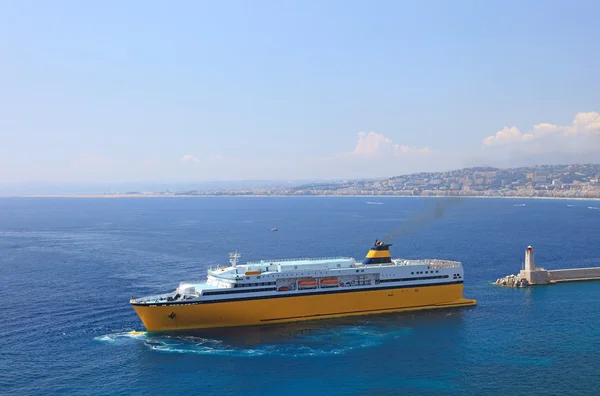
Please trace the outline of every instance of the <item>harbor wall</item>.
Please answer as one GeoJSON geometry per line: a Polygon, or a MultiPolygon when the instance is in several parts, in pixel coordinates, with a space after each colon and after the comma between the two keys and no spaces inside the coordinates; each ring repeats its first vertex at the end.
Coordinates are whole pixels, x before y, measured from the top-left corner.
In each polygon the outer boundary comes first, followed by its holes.
{"type": "Polygon", "coordinates": [[[600,279],[600,267],[594,267],[590,268],[563,269],[557,270],[547,270],[549,280],[552,282],[561,282],[579,280],[596,279],[600,279]]]}
{"type": "Polygon", "coordinates": [[[518,276],[512,275],[497,279],[494,283],[499,286],[518,287],[523,287],[537,285],[544,285],[565,282],[590,281],[600,280],[600,267],[577,268],[567,269],[547,270],[544,268],[535,266],[535,260],[532,246],[528,246],[525,252],[525,257],[524,268],[520,271],[518,276]]]}
{"type": "Polygon", "coordinates": [[[545,284],[549,283],[550,279],[549,272],[544,269],[539,269],[539,268],[534,271],[521,270],[518,276],[527,280],[529,284],[545,284]]]}

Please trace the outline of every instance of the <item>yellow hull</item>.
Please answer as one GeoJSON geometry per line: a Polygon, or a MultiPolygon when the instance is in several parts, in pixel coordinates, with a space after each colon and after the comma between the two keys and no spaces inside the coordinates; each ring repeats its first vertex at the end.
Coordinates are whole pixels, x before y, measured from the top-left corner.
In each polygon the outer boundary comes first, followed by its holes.
{"type": "Polygon", "coordinates": [[[372,314],[470,306],[477,305],[475,300],[463,298],[463,283],[432,286],[349,292],[244,300],[240,301],[161,306],[133,305],[136,312],[149,332],[155,332],[223,327],[259,325],[372,314]]]}

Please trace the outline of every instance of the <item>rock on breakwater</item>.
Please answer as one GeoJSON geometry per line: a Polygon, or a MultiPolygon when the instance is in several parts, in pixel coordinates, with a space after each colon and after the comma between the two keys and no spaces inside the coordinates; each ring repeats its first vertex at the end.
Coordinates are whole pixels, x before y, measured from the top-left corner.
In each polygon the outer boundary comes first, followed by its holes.
{"type": "Polygon", "coordinates": [[[512,274],[505,277],[500,278],[495,281],[495,284],[500,286],[515,287],[525,287],[530,286],[530,284],[527,279],[512,274]]]}

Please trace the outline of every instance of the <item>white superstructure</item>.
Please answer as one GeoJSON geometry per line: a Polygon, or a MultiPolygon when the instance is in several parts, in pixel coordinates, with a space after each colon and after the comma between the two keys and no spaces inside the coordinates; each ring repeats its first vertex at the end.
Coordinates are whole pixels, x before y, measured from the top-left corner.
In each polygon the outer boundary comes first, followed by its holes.
{"type": "Polygon", "coordinates": [[[406,287],[459,283],[463,283],[463,268],[461,263],[456,261],[429,259],[420,260],[402,259],[388,259],[388,263],[364,264],[350,257],[306,258],[266,260],[238,264],[239,252],[230,254],[230,266],[211,268],[207,271],[207,279],[203,282],[182,282],[174,293],[137,299],[134,302],[152,304],[179,301],[189,303],[197,301],[234,299],[273,296],[344,292],[352,290],[406,287]]]}

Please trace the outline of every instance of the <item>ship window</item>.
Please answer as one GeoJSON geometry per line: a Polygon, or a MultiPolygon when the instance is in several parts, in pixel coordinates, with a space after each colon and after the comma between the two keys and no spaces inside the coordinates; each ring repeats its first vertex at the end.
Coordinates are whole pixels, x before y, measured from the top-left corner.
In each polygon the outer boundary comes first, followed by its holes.
{"type": "Polygon", "coordinates": [[[257,276],[257,279],[260,279],[260,276],[257,276]]]}
{"type": "Polygon", "coordinates": [[[439,270],[436,270],[436,273],[439,273],[439,270]]]}
{"type": "Polygon", "coordinates": [[[246,280],[249,280],[251,278],[247,277],[246,276],[246,280]]]}
{"type": "Polygon", "coordinates": [[[411,275],[414,275],[414,272],[411,272],[411,275]]]}
{"type": "Polygon", "coordinates": [[[337,267],[340,268],[341,268],[341,264],[337,264],[337,267]]]}
{"type": "Polygon", "coordinates": [[[360,270],[356,270],[357,274],[359,271],[360,270]]]}

